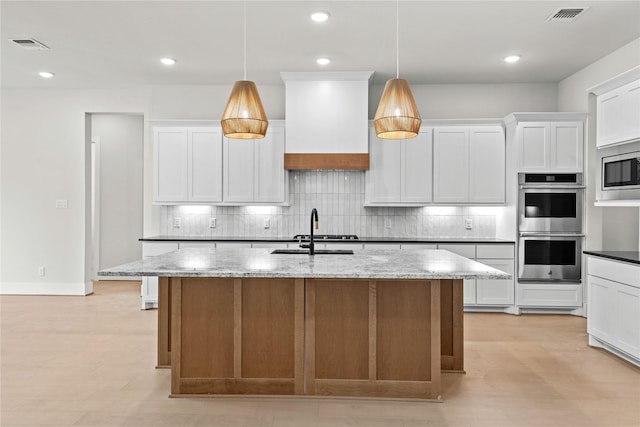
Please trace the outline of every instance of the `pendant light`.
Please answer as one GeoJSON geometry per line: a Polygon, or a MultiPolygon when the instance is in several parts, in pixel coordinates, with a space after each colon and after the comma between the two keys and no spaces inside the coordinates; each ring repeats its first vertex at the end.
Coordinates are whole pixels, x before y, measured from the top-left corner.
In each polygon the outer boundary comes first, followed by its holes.
{"type": "Polygon", "coordinates": [[[256,84],[252,81],[246,80],[246,0],[243,2],[244,30],[244,79],[235,82],[228,101],[222,116],[221,123],[224,135],[228,138],[243,139],[257,139],[265,137],[268,126],[268,122],[258,91],[256,84]]]}
{"type": "Polygon", "coordinates": [[[400,139],[411,138],[417,136],[421,123],[421,119],[417,107],[407,80],[399,78],[399,0],[396,0],[396,78],[388,80],[385,85],[381,99],[374,117],[374,126],[378,137],[384,139],[400,139]]]}

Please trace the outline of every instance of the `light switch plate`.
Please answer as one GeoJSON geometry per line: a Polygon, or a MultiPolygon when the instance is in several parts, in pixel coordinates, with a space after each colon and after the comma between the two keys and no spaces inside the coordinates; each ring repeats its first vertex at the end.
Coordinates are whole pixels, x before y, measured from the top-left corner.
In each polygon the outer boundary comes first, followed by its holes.
{"type": "Polygon", "coordinates": [[[68,200],[66,199],[56,199],[55,204],[56,209],[67,209],[68,207],[68,200]]]}

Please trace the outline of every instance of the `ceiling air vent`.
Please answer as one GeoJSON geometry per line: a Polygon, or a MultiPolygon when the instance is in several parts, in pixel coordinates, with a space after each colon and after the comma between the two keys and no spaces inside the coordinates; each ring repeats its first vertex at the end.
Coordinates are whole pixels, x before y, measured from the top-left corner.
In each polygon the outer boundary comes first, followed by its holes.
{"type": "Polygon", "coordinates": [[[34,39],[9,39],[13,42],[19,46],[25,49],[30,50],[46,50],[51,49],[42,43],[34,39]]]}
{"type": "Polygon", "coordinates": [[[587,7],[580,7],[578,8],[559,8],[546,19],[545,22],[570,22],[574,20],[589,8],[587,7]]]}

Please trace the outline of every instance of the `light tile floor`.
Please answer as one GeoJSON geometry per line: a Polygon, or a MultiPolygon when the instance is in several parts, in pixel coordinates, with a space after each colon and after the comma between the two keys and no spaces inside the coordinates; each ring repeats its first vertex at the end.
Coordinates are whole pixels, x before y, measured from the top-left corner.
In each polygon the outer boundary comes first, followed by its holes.
{"type": "Polygon", "coordinates": [[[586,320],[580,317],[547,315],[465,314],[465,354],[466,374],[445,374],[443,380],[444,403],[391,401],[288,398],[169,398],[170,370],[155,368],[157,311],[139,311],[139,284],[123,282],[95,284],[95,294],[85,297],[0,296],[0,425],[4,427],[21,425],[134,426],[233,426],[305,427],[380,426],[405,427],[444,426],[594,426],[640,427],[640,369],[605,352],[587,346],[586,320]]]}

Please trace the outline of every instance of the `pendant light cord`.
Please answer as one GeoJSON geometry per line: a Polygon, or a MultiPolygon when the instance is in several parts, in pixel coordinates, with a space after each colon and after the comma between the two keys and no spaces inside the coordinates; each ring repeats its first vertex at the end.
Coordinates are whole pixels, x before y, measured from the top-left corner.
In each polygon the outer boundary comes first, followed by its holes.
{"type": "Polygon", "coordinates": [[[396,0],[396,78],[399,78],[399,0],[396,0]]]}
{"type": "Polygon", "coordinates": [[[244,0],[243,5],[243,37],[244,41],[243,48],[244,55],[243,62],[244,76],[244,80],[248,79],[247,78],[246,74],[247,64],[247,56],[246,52],[247,48],[246,40],[247,38],[246,33],[247,35],[246,22],[246,0],[244,0]]]}

